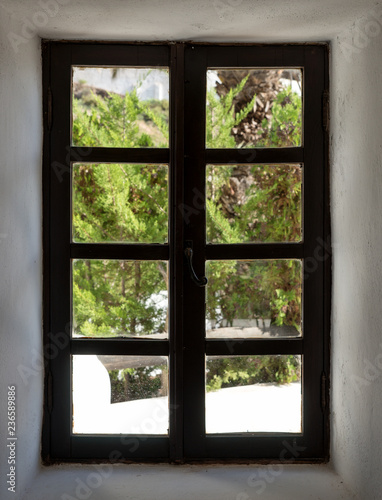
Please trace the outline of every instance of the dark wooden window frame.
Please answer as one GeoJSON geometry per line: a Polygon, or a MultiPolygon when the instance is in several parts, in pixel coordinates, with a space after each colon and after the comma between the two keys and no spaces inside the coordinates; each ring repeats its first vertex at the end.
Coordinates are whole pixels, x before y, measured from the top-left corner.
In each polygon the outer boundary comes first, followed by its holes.
{"type": "Polygon", "coordinates": [[[44,418],[42,444],[43,462],[101,460],[182,462],[191,461],[289,460],[298,462],[327,461],[329,450],[329,412],[328,403],[330,291],[329,195],[327,141],[328,49],[326,45],[213,45],[188,43],[158,44],[57,42],[44,41],[43,51],[44,153],[43,163],[44,335],[46,357],[44,418]],[[193,241],[195,270],[203,276],[205,261],[217,259],[255,259],[292,258],[303,259],[305,277],[303,285],[304,338],[263,340],[259,339],[230,342],[205,338],[205,291],[191,281],[184,256],[185,243],[189,240],[193,241]],[[303,225],[304,242],[298,243],[205,245],[205,206],[201,202],[186,223],[179,206],[195,206],[195,193],[205,193],[205,164],[300,163],[304,164],[303,225]],[[71,66],[166,66],[170,68],[170,143],[168,149],[77,148],[71,146],[71,66]],[[132,244],[83,244],[71,242],[71,164],[80,160],[88,162],[106,162],[169,163],[170,202],[169,245],[132,244]],[[71,435],[71,375],[70,358],[72,354],[169,355],[170,436],[71,435]],[[205,101],[207,68],[301,67],[304,80],[304,114],[303,143],[302,147],[246,150],[205,149],[205,101]],[[94,259],[170,260],[170,340],[124,339],[71,339],[68,326],[71,320],[71,262],[73,258],[94,259]],[[261,433],[206,435],[204,427],[205,355],[258,355],[263,354],[301,354],[303,358],[303,434],[261,433]],[[59,340],[59,349],[48,349],[59,340]]]}

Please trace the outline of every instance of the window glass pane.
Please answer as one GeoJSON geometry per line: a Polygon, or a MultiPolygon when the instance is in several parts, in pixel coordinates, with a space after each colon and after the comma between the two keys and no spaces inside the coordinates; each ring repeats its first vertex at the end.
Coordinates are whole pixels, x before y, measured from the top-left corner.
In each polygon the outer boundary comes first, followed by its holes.
{"type": "Polygon", "coordinates": [[[168,263],[161,261],[128,261],[106,260],[75,260],[73,264],[73,337],[143,337],[148,336],[152,339],[168,338],[168,263]]]}
{"type": "Polygon", "coordinates": [[[169,73],[167,68],[85,67],[73,67],[72,100],[72,145],[76,146],[117,147],[133,148],[138,147],[168,147],[169,91],[169,73]]]}
{"type": "Polygon", "coordinates": [[[168,434],[169,411],[168,406],[168,358],[159,356],[117,356],[73,355],[72,363],[73,434],[168,434]]]}
{"type": "Polygon", "coordinates": [[[287,147],[300,146],[302,142],[302,73],[300,69],[280,68],[271,69],[259,68],[251,69],[211,69],[207,73],[206,148],[240,148],[263,147],[287,147]]]}
{"type": "Polygon", "coordinates": [[[269,355],[267,356],[246,356],[236,357],[208,356],[206,360],[206,433],[264,432],[302,433],[302,401],[301,378],[301,355],[269,355]]]}
{"type": "Polygon", "coordinates": [[[206,171],[207,201],[207,243],[276,242],[297,242],[302,240],[302,167],[298,164],[293,165],[257,165],[249,166],[241,165],[229,166],[208,165],[206,171]]]}
{"type": "Polygon", "coordinates": [[[208,279],[206,309],[206,338],[263,338],[296,337],[301,335],[301,318],[302,266],[300,260],[283,260],[227,261],[209,261],[205,264],[208,279]]]}
{"type": "Polygon", "coordinates": [[[168,165],[114,164],[78,164],[73,165],[72,194],[72,226],[73,240],[77,242],[97,242],[166,243],[168,239],[168,165]]]}

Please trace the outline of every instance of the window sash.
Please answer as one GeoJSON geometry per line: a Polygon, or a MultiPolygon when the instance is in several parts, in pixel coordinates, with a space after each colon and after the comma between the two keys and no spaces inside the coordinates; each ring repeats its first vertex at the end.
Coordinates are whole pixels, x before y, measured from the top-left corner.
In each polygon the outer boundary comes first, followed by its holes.
{"type": "Polygon", "coordinates": [[[327,86],[327,47],[318,45],[220,46],[185,44],[163,45],[104,44],[44,42],[44,103],[45,125],[44,160],[44,332],[46,344],[62,331],[68,341],[54,359],[47,360],[43,456],[50,460],[105,459],[116,448],[125,460],[272,459],[277,460],[285,448],[289,449],[287,456],[295,460],[324,460],[328,451],[328,408],[322,409],[322,374],[328,371],[328,310],[330,259],[317,258],[317,249],[328,237],[327,145],[322,123],[322,95],[327,86]],[[206,435],[204,427],[205,397],[205,355],[227,354],[227,342],[205,338],[205,289],[196,287],[190,279],[183,254],[184,241],[193,241],[194,256],[193,263],[198,275],[204,275],[206,260],[296,258],[304,261],[303,303],[304,337],[295,339],[245,340],[230,345],[229,354],[302,354],[304,361],[303,388],[303,434],[258,434],[206,435]],[[162,149],[93,148],[82,161],[91,162],[169,163],[170,191],[169,245],[131,244],[84,244],[71,242],[71,163],[80,161],[83,149],[70,146],[71,65],[86,66],[170,66],[170,148],[162,149]],[[169,354],[170,388],[170,433],[168,438],[127,436],[122,443],[120,437],[71,435],[71,384],[70,355],[91,354],[169,354]],[[190,223],[185,222],[179,206],[195,206],[195,198],[205,191],[205,169],[207,164],[304,163],[303,205],[304,209],[303,243],[262,243],[205,245],[205,204],[198,202],[190,223]],[[303,145],[295,148],[233,150],[205,148],[206,69],[227,67],[296,67],[304,69],[304,116],[303,145]],[[90,259],[111,259],[170,260],[170,340],[95,339],[70,339],[71,297],[71,262],[73,258],[90,259]],[[52,168],[55,161],[61,175],[52,168]]]}

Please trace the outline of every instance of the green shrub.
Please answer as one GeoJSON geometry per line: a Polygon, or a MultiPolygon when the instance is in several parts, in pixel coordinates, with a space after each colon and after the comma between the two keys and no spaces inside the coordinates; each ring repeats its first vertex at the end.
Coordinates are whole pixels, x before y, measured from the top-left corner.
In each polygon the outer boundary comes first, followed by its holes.
{"type": "Polygon", "coordinates": [[[111,385],[111,403],[115,403],[136,400],[154,398],[160,396],[162,385],[161,375],[162,367],[152,366],[148,367],[129,368],[122,370],[110,370],[109,374],[111,385]]]}
{"type": "Polygon", "coordinates": [[[207,392],[217,390],[222,388],[242,386],[265,383],[287,384],[299,380],[301,375],[300,360],[298,356],[288,355],[267,355],[263,356],[247,356],[224,358],[212,358],[207,361],[207,392]]]}

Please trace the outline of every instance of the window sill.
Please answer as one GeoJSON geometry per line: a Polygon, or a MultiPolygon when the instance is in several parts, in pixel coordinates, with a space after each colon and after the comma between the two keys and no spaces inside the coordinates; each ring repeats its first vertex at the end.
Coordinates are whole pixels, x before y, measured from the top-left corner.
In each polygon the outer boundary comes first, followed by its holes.
{"type": "Polygon", "coordinates": [[[330,465],[226,465],[190,465],[181,466],[163,465],[105,465],[60,465],[44,468],[21,498],[31,500],[50,500],[55,497],[64,500],[71,500],[75,498],[87,498],[91,496],[92,500],[102,500],[109,498],[125,500],[127,492],[131,500],[171,500],[203,498],[222,500],[247,500],[254,499],[261,495],[262,500],[271,500],[283,498],[283,500],[306,500],[308,491],[311,500],[338,500],[359,499],[347,490],[338,474],[334,472],[330,465]]]}

